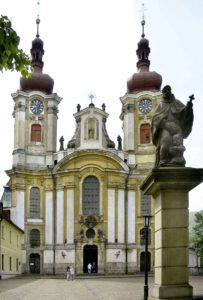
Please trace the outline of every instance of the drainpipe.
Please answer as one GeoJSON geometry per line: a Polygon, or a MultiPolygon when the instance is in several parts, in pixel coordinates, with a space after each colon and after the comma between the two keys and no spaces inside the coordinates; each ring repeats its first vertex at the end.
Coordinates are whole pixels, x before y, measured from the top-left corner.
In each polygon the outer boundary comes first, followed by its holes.
{"type": "Polygon", "coordinates": [[[53,181],[53,208],[54,206],[53,215],[54,227],[53,234],[54,232],[53,239],[53,274],[55,277],[55,262],[56,246],[56,178],[55,174],[52,173],[53,181]]]}

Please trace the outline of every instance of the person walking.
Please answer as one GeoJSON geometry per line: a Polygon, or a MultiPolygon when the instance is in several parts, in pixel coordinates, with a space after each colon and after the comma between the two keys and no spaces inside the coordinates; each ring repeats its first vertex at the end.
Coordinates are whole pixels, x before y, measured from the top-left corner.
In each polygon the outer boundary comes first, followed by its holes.
{"type": "Polygon", "coordinates": [[[75,275],[74,270],[73,266],[72,265],[70,268],[70,278],[73,282],[74,278],[74,273],[75,275]]]}
{"type": "Polygon", "coordinates": [[[92,266],[90,262],[87,266],[88,274],[91,274],[92,270],[92,266]]]}
{"type": "Polygon", "coordinates": [[[70,268],[71,267],[67,266],[67,280],[70,280],[70,268]]]}

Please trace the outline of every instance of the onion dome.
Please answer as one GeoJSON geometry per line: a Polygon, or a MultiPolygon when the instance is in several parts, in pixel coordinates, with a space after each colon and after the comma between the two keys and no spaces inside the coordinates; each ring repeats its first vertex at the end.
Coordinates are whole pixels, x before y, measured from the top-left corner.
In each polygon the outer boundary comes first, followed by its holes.
{"type": "Polygon", "coordinates": [[[159,91],[161,87],[162,79],[161,75],[156,72],[151,72],[149,69],[150,64],[150,60],[148,58],[150,53],[149,42],[145,37],[144,30],[145,20],[142,20],[141,25],[142,23],[143,31],[141,37],[141,39],[138,44],[138,48],[136,52],[137,56],[138,56],[137,69],[137,73],[133,74],[131,78],[128,80],[127,85],[128,93],[134,93],[145,90],[155,91],[159,91]]]}
{"type": "Polygon", "coordinates": [[[21,77],[20,82],[20,89],[27,92],[32,91],[40,91],[46,94],[51,94],[53,90],[54,82],[54,80],[47,74],[43,74],[43,66],[44,64],[42,60],[43,54],[44,56],[43,42],[39,37],[39,26],[40,20],[38,17],[36,21],[37,27],[37,33],[36,37],[32,42],[32,47],[30,51],[31,55],[32,58],[31,63],[33,70],[29,78],[27,78],[21,77]]]}

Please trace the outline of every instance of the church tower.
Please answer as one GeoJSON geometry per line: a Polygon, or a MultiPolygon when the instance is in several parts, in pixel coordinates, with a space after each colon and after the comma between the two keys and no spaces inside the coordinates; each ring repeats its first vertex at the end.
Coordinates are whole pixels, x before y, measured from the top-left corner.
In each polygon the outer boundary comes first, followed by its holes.
{"type": "Polygon", "coordinates": [[[129,154],[129,164],[137,165],[137,168],[143,168],[148,169],[154,165],[154,147],[151,138],[151,120],[157,104],[160,101],[161,93],[160,89],[162,81],[162,77],[158,73],[149,71],[150,64],[149,57],[150,51],[149,42],[145,37],[144,29],[145,23],[144,16],[141,23],[142,27],[142,32],[141,39],[138,44],[137,53],[138,60],[137,65],[137,72],[127,81],[127,93],[121,98],[122,106],[122,112],[120,117],[123,122],[123,134],[124,138],[123,145],[124,150],[129,154]]]}
{"type": "Polygon", "coordinates": [[[44,232],[44,205],[43,201],[45,185],[44,180],[50,172],[47,166],[53,167],[54,163],[54,154],[56,151],[58,106],[62,98],[55,93],[53,93],[54,81],[49,75],[43,73],[43,57],[44,53],[43,42],[40,38],[39,33],[39,26],[40,20],[38,16],[36,21],[37,25],[37,31],[36,38],[32,41],[31,56],[32,73],[29,77],[20,79],[20,89],[12,95],[15,104],[13,114],[14,120],[14,139],[13,160],[12,169],[7,171],[7,175],[10,177],[9,186],[11,190],[11,220],[24,231],[23,257],[22,266],[23,272],[30,272],[30,268],[38,271],[41,267],[42,263],[39,258],[43,255],[41,250],[37,254],[33,252],[33,248],[39,247],[43,244],[44,232]]]}
{"type": "Polygon", "coordinates": [[[13,99],[15,103],[13,116],[15,120],[14,133],[13,167],[18,167],[31,169],[46,168],[47,165],[53,165],[52,155],[56,150],[57,122],[58,105],[62,99],[58,95],[53,92],[54,80],[47,74],[43,74],[43,66],[44,64],[42,60],[44,54],[43,43],[39,36],[39,27],[40,19],[36,18],[37,30],[36,38],[32,41],[31,56],[31,63],[33,70],[29,78],[20,78],[20,89],[16,93],[12,94],[13,99]]]}
{"type": "MultiPolygon", "coordinates": [[[[127,222],[133,218],[135,226],[135,237],[133,240],[133,235],[129,235],[128,240],[128,248],[137,260],[137,265],[131,258],[128,252],[128,270],[132,270],[134,262],[138,271],[144,271],[144,254],[142,246],[145,242],[143,223],[143,215],[149,215],[153,216],[154,212],[153,202],[150,196],[146,195],[140,190],[140,186],[143,180],[154,165],[155,159],[155,148],[152,142],[151,131],[151,123],[154,112],[158,103],[160,102],[162,94],[160,90],[162,81],[161,75],[149,69],[150,65],[149,55],[150,53],[149,41],[145,37],[145,22],[144,15],[141,22],[142,28],[142,33],[136,53],[138,58],[137,65],[137,70],[127,82],[127,91],[125,95],[120,98],[122,105],[122,111],[120,117],[123,123],[123,150],[126,156],[128,165],[130,170],[128,180],[125,185],[128,191],[128,197],[127,201],[128,205],[135,210],[134,215],[129,208],[126,216],[127,222]],[[133,193],[134,186],[134,195],[133,193]]],[[[154,246],[154,223],[153,217],[149,231],[149,250],[147,254],[149,265],[149,270],[153,269],[154,246]]],[[[131,228],[133,228],[131,223],[131,228]]]]}

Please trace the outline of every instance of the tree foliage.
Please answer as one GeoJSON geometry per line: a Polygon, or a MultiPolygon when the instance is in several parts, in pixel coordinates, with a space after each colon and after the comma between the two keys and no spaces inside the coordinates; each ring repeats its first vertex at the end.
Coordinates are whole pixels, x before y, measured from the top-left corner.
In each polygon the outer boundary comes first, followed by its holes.
{"type": "Polygon", "coordinates": [[[199,212],[198,211],[195,215],[195,224],[193,228],[194,235],[193,236],[192,243],[194,248],[196,249],[200,256],[201,264],[203,264],[203,214],[199,212]]]}
{"type": "Polygon", "coordinates": [[[8,70],[12,71],[16,70],[21,72],[22,76],[27,77],[29,76],[31,69],[31,62],[28,55],[24,53],[22,49],[19,49],[20,38],[12,27],[11,21],[9,20],[7,16],[2,16],[1,14],[0,21],[0,69],[3,73],[4,70],[8,70]]]}

